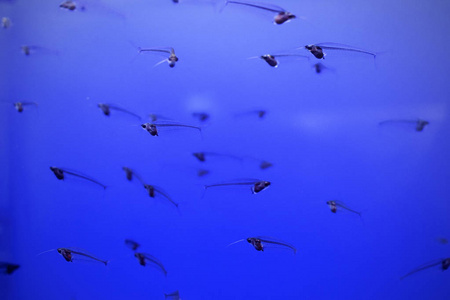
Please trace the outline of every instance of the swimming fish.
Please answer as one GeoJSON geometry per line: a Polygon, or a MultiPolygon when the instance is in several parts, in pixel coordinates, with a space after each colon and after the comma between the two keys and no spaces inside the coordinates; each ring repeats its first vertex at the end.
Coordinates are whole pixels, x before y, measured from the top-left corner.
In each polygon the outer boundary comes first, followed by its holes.
{"type": "Polygon", "coordinates": [[[274,20],[274,24],[280,25],[291,20],[296,18],[297,17],[293,14],[278,6],[270,4],[254,2],[250,1],[230,1],[226,0],[225,6],[229,4],[232,4],[246,6],[258,9],[267,11],[273,13],[275,13],[274,20]]]}
{"type": "Polygon", "coordinates": [[[304,48],[310,52],[312,54],[318,59],[325,59],[326,54],[323,50],[327,50],[334,51],[332,50],[351,52],[364,54],[372,56],[375,58],[377,55],[376,53],[356,48],[352,46],[336,43],[320,43],[316,44],[313,44],[304,46],[304,48]]]}
{"type": "Polygon", "coordinates": [[[401,279],[403,279],[417,272],[439,265],[443,271],[447,270],[450,266],[450,258],[444,258],[446,259],[441,259],[428,263],[417,268],[408,273],[400,278],[401,279]]]}
{"type": "Polygon", "coordinates": [[[111,109],[123,112],[133,116],[141,120],[141,117],[138,115],[134,113],[124,109],[110,104],[100,103],[99,102],[98,106],[106,116],[110,116],[110,113],[111,109]]]}
{"type": "Polygon", "coordinates": [[[66,261],[69,262],[73,262],[74,259],[80,259],[80,258],[100,262],[106,265],[108,264],[108,261],[104,260],[102,260],[80,249],[66,248],[58,248],[57,250],[59,254],[61,254],[66,261]]]}
{"type": "Polygon", "coordinates": [[[136,250],[140,247],[140,244],[130,239],[125,239],[125,245],[135,251],[136,250]]]}
{"type": "Polygon", "coordinates": [[[331,212],[335,213],[337,212],[337,208],[339,207],[351,212],[359,215],[360,217],[361,215],[361,213],[353,210],[347,207],[341,203],[333,200],[331,201],[326,201],[327,205],[329,205],[331,212]]]}
{"type": "Polygon", "coordinates": [[[153,256],[146,253],[135,253],[135,256],[138,260],[140,265],[142,266],[146,266],[148,261],[149,262],[152,263],[159,267],[161,269],[165,276],[167,276],[167,272],[165,268],[161,262],[153,256]]]}
{"type": "Polygon", "coordinates": [[[234,242],[228,245],[228,246],[241,242],[245,240],[249,243],[252,244],[257,251],[264,251],[265,247],[276,246],[280,246],[291,249],[296,255],[297,250],[295,247],[285,242],[268,237],[256,236],[258,237],[250,237],[246,239],[242,239],[234,242]]]}
{"type": "Polygon", "coordinates": [[[199,121],[204,122],[210,118],[209,114],[202,112],[195,112],[191,114],[193,115],[192,116],[198,119],[199,121]]]}
{"type": "Polygon", "coordinates": [[[33,105],[37,107],[39,105],[35,102],[18,102],[14,103],[14,105],[15,109],[19,112],[23,112],[24,108],[24,106],[33,105]]]}
{"type": "Polygon", "coordinates": [[[151,123],[145,123],[141,125],[142,128],[148,132],[153,136],[158,136],[158,128],[161,127],[181,127],[195,129],[201,131],[201,128],[199,127],[188,125],[173,123],[172,124],[166,123],[157,124],[151,123]]]}
{"type": "Polygon", "coordinates": [[[174,205],[177,209],[179,204],[175,202],[164,192],[159,188],[155,187],[154,185],[144,184],[144,188],[146,189],[148,193],[151,198],[154,198],[156,194],[157,193],[161,195],[174,205]]]}
{"type": "Polygon", "coordinates": [[[171,47],[163,47],[159,48],[139,48],[139,53],[146,52],[166,53],[170,55],[169,56],[168,58],[161,61],[154,66],[156,66],[164,62],[166,62],[170,65],[168,66],[172,68],[174,67],[176,62],[178,62],[179,59],[178,58],[175,54],[174,49],[171,47]]]}
{"type": "Polygon", "coordinates": [[[4,273],[9,275],[11,274],[20,267],[20,265],[3,262],[0,262],[0,270],[4,270],[4,273]]]}
{"type": "Polygon", "coordinates": [[[429,124],[429,122],[424,120],[419,119],[417,120],[388,120],[380,122],[379,125],[382,125],[390,123],[402,123],[411,124],[415,124],[415,129],[418,133],[419,132],[423,131],[424,127],[429,124]]]}
{"type": "Polygon", "coordinates": [[[59,180],[64,180],[65,176],[65,174],[67,174],[81,178],[85,179],[103,187],[105,190],[106,188],[106,186],[95,180],[91,178],[63,169],[55,167],[50,167],[51,170],[59,180]]]}
{"type": "Polygon", "coordinates": [[[165,299],[175,300],[179,300],[181,299],[180,296],[178,289],[177,291],[167,294],[163,294],[165,295],[165,299]]]}
{"type": "Polygon", "coordinates": [[[268,188],[271,184],[269,181],[252,181],[248,182],[240,182],[226,183],[207,185],[205,185],[205,189],[207,189],[213,187],[226,186],[245,185],[249,185],[251,186],[251,190],[253,194],[256,194],[268,188]]]}
{"type": "Polygon", "coordinates": [[[278,67],[279,63],[278,58],[288,57],[292,57],[303,58],[309,59],[309,57],[303,55],[295,54],[278,54],[276,55],[266,54],[261,56],[260,57],[260,58],[267,62],[271,67],[278,67]]]}

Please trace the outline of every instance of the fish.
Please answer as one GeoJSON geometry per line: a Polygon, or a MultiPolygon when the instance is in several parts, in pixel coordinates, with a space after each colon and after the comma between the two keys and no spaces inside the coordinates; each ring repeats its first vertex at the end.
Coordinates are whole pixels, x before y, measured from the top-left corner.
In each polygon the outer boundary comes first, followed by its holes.
{"type": "Polygon", "coordinates": [[[165,299],[175,300],[179,300],[181,299],[180,296],[178,289],[177,291],[167,294],[163,294],[165,295],[165,299]]]}
{"type": "Polygon", "coordinates": [[[0,270],[4,270],[3,274],[4,273],[9,275],[15,272],[20,266],[20,265],[4,262],[0,262],[0,270]]]}
{"type": "Polygon", "coordinates": [[[78,174],[74,172],[59,168],[51,166],[50,169],[60,181],[65,179],[65,174],[67,174],[81,178],[92,182],[98,185],[99,185],[105,189],[106,189],[106,186],[103,184],[91,178],[78,174]]]}
{"type": "Polygon", "coordinates": [[[125,171],[127,180],[131,181],[134,178],[132,177],[136,177],[143,185],[144,183],[142,179],[136,172],[131,169],[127,167],[123,167],[121,168],[125,171]]]}
{"type": "Polygon", "coordinates": [[[279,64],[279,63],[278,59],[281,58],[294,57],[299,58],[303,58],[310,59],[307,56],[298,54],[278,54],[274,55],[268,54],[264,54],[266,55],[261,55],[260,58],[267,62],[269,65],[269,66],[277,68],[279,64]]]}
{"type": "Polygon", "coordinates": [[[137,250],[140,246],[140,244],[130,239],[125,239],[125,245],[132,249],[133,251],[137,250]]]}
{"type": "Polygon", "coordinates": [[[146,52],[165,53],[169,54],[169,57],[159,62],[154,66],[156,66],[162,63],[166,62],[168,63],[170,68],[174,68],[177,61],[178,63],[179,59],[175,54],[175,50],[171,47],[151,48],[138,48],[139,53],[146,52]]]}
{"type": "Polygon", "coordinates": [[[179,204],[175,202],[164,192],[159,188],[154,186],[155,185],[144,184],[144,188],[146,189],[148,193],[151,198],[154,198],[156,194],[157,193],[161,195],[174,205],[174,206],[178,208],[179,204]]]}
{"type": "Polygon", "coordinates": [[[137,253],[139,252],[135,253],[135,256],[138,260],[140,265],[142,266],[146,266],[147,264],[147,262],[149,262],[156,265],[157,266],[161,269],[165,276],[167,276],[167,272],[165,268],[161,262],[153,256],[149,254],[145,253],[137,253]]]}
{"type": "Polygon", "coordinates": [[[159,136],[158,132],[158,128],[161,127],[180,127],[185,128],[196,129],[200,131],[201,133],[201,128],[196,126],[187,125],[174,123],[164,123],[158,124],[150,123],[146,122],[148,123],[141,124],[141,127],[148,132],[153,136],[159,136]]]}
{"type": "Polygon", "coordinates": [[[131,115],[141,120],[141,117],[138,115],[134,113],[119,107],[114,105],[102,103],[98,103],[98,106],[106,116],[110,116],[110,113],[111,109],[123,112],[124,113],[131,115]]]}
{"type": "Polygon", "coordinates": [[[278,6],[270,4],[265,3],[261,3],[249,1],[236,1],[226,0],[225,5],[226,6],[229,4],[239,5],[267,11],[275,14],[273,21],[274,24],[279,25],[283,24],[291,20],[296,18],[297,17],[293,14],[278,6]]]}
{"type": "Polygon", "coordinates": [[[193,117],[198,119],[199,121],[204,122],[210,118],[209,114],[202,112],[196,112],[192,113],[192,115],[193,117]]]}
{"type": "Polygon", "coordinates": [[[319,43],[317,44],[305,45],[304,48],[310,52],[315,57],[318,59],[325,59],[326,53],[324,50],[328,50],[333,51],[333,50],[350,52],[364,54],[372,56],[376,59],[377,53],[360,49],[348,45],[336,43],[319,43]]]}
{"type": "Polygon", "coordinates": [[[436,266],[440,265],[440,267],[443,271],[447,270],[450,266],[450,258],[444,258],[446,259],[441,259],[428,263],[425,264],[411,271],[405,275],[400,278],[402,280],[407,277],[417,272],[436,266]]]}
{"type": "Polygon", "coordinates": [[[250,237],[246,239],[242,239],[234,242],[228,245],[229,246],[246,240],[249,243],[258,251],[264,251],[265,247],[275,246],[279,246],[287,248],[291,250],[296,254],[297,250],[295,247],[288,243],[269,237],[259,236],[255,236],[257,237],[250,237]]]}
{"type": "Polygon", "coordinates": [[[91,260],[100,262],[106,265],[108,264],[108,260],[102,260],[90,254],[85,251],[80,249],[68,248],[59,248],[58,247],[57,252],[62,255],[64,259],[68,262],[73,262],[74,259],[78,259],[77,255],[78,256],[91,260]]]}
{"type": "Polygon", "coordinates": [[[339,207],[351,212],[359,215],[360,217],[361,215],[361,213],[353,210],[347,207],[341,203],[337,201],[333,200],[331,201],[327,201],[326,204],[329,205],[331,212],[335,213],[337,212],[337,208],[339,207]]]}
{"type": "Polygon", "coordinates": [[[240,161],[241,161],[244,159],[233,155],[217,153],[215,152],[194,152],[193,155],[195,157],[201,162],[205,162],[207,157],[211,156],[216,157],[221,157],[233,159],[240,161]]]}
{"type": "Polygon", "coordinates": [[[226,186],[245,185],[249,185],[251,186],[251,190],[253,194],[256,194],[268,188],[271,184],[272,183],[268,181],[256,180],[258,181],[240,182],[224,183],[207,185],[203,186],[207,189],[213,187],[226,186]]]}
{"type": "Polygon", "coordinates": [[[23,113],[24,107],[25,106],[33,105],[37,107],[38,107],[38,104],[35,102],[17,102],[13,103],[14,106],[17,111],[21,113],[22,111],[23,113]]]}
{"type": "Polygon", "coordinates": [[[396,120],[388,120],[380,122],[379,125],[383,125],[391,123],[400,123],[411,124],[415,124],[415,129],[418,133],[419,132],[423,131],[424,127],[430,124],[429,121],[424,120],[420,119],[414,120],[403,120],[400,119],[396,120]]]}

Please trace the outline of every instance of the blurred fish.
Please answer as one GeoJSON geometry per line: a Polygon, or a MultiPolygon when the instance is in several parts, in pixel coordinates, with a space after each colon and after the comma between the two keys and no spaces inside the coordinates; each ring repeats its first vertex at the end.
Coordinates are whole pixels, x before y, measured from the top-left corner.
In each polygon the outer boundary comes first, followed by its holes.
{"type": "Polygon", "coordinates": [[[419,132],[423,131],[424,127],[429,124],[429,122],[424,120],[419,119],[417,120],[388,120],[380,122],[379,125],[392,124],[398,123],[399,124],[403,123],[404,124],[415,124],[415,129],[418,133],[419,132]]]}
{"type": "MultiPolygon", "coordinates": [[[[309,60],[309,57],[305,56],[306,55],[294,54],[277,54],[273,55],[269,54],[266,54],[258,57],[262,59],[265,61],[269,64],[269,66],[277,68],[279,64],[278,58],[304,58],[309,60]]],[[[257,58],[255,57],[250,57],[253,58],[257,58]]]]}
{"type": "Polygon", "coordinates": [[[168,66],[172,68],[174,67],[176,62],[178,62],[179,59],[178,58],[175,54],[174,49],[171,47],[151,48],[142,48],[138,47],[139,51],[139,53],[146,52],[153,52],[158,54],[162,53],[166,53],[170,55],[169,56],[168,58],[161,61],[154,66],[156,66],[162,63],[166,62],[170,65],[168,66]]]}
{"type": "Polygon", "coordinates": [[[225,2],[225,6],[229,4],[231,4],[245,6],[262,10],[267,11],[273,13],[275,13],[274,20],[274,24],[280,25],[291,20],[296,18],[296,16],[282,8],[278,6],[270,4],[265,3],[261,3],[249,1],[232,1],[226,0],[225,2]]]}
{"type": "Polygon", "coordinates": [[[257,180],[259,181],[242,182],[222,183],[219,184],[205,185],[205,189],[212,188],[210,187],[229,186],[251,185],[251,190],[253,194],[256,194],[268,188],[271,184],[269,181],[263,181],[257,180]]]}
{"type": "Polygon", "coordinates": [[[32,54],[36,54],[53,55],[59,55],[59,52],[55,50],[49,49],[41,46],[31,45],[24,45],[22,46],[21,47],[21,51],[22,51],[24,55],[29,56],[32,54]]]}
{"type": "Polygon", "coordinates": [[[355,47],[343,44],[335,43],[320,43],[316,44],[313,44],[304,46],[304,48],[310,52],[312,54],[318,59],[325,59],[326,54],[323,50],[337,51],[341,51],[357,53],[369,55],[374,57],[374,59],[377,55],[376,53],[356,48],[355,47]]]}
{"type": "Polygon", "coordinates": [[[138,115],[134,113],[119,107],[114,105],[102,103],[98,103],[98,106],[106,116],[110,116],[110,113],[111,109],[123,112],[124,113],[131,115],[141,120],[141,117],[138,115]]]}
{"type": "Polygon", "coordinates": [[[193,115],[192,116],[198,119],[199,121],[204,122],[210,118],[209,114],[202,112],[195,112],[191,114],[193,115]]]}
{"type": "Polygon", "coordinates": [[[106,186],[95,180],[86,176],[78,174],[74,172],[59,168],[55,167],[50,167],[51,170],[59,180],[64,180],[65,176],[65,174],[67,174],[81,178],[92,182],[103,187],[105,190],[106,188],[106,186]]]}
{"type": "Polygon", "coordinates": [[[125,245],[135,251],[136,250],[140,247],[140,244],[130,239],[125,239],[125,245]]]}
{"type": "Polygon", "coordinates": [[[437,238],[438,242],[444,245],[447,244],[448,244],[448,240],[445,238],[440,237],[442,238],[437,238]]]}
{"type": "Polygon", "coordinates": [[[2,17],[1,25],[2,23],[2,28],[6,29],[10,27],[12,23],[11,24],[11,20],[7,17],[2,17]]]}
{"type": "Polygon", "coordinates": [[[266,116],[267,112],[266,110],[250,110],[252,111],[247,111],[236,114],[235,117],[244,117],[250,115],[257,115],[258,117],[258,118],[262,119],[266,116]]]}
{"type": "Polygon", "coordinates": [[[333,200],[332,201],[328,201],[326,202],[329,206],[331,210],[331,212],[336,213],[337,211],[337,207],[339,207],[351,212],[359,215],[360,217],[361,215],[361,213],[353,210],[347,207],[340,202],[333,200]]]}
{"type": "Polygon", "coordinates": [[[3,273],[10,275],[11,274],[20,267],[20,265],[3,262],[0,262],[0,269],[5,271],[3,273]]]}
{"type": "Polygon", "coordinates": [[[201,131],[201,128],[199,127],[188,125],[173,123],[162,123],[158,124],[150,123],[145,123],[141,125],[142,128],[148,132],[153,136],[158,136],[158,128],[161,127],[170,127],[174,128],[178,127],[196,129],[200,131],[201,131]]]}
{"type": "Polygon", "coordinates": [[[18,102],[14,103],[14,105],[15,109],[19,112],[23,112],[24,108],[24,106],[34,105],[34,106],[38,107],[38,104],[35,102],[18,102]]]}
{"type": "Polygon", "coordinates": [[[285,242],[269,237],[266,237],[258,236],[256,237],[250,237],[246,239],[242,239],[234,242],[228,245],[229,246],[246,240],[248,243],[252,244],[257,251],[264,251],[264,249],[268,246],[279,246],[283,247],[288,248],[294,251],[294,254],[296,254],[297,250],[295,247],[285,242]]]}
{"type": "Polygon", "coordinates": [[[178,208],[179,204],[175,202],[160,188],[153,186],[155,185],[144,184],[144,188],[146,189],[148,193],[151,198],[155,198],[156,193],[159,194],[165,198],[170,202],[176,207],[178,208]]]}
{"type": "Polygon", "coordinates": [[[147,262],[149,262],[156,265],[157,266],[161,269],[165,276],[167,276],[167,272],[162,263],[157,259],[153,256],[146,253],[135,253],[135,256],[138,260],[140,265],[142,266],[146,266],[147,264],[147,262]]]}
{"type": "Polygon", "coordinates": [[[165,295],[165,299],[175,300],[179,300],[181,299],[180,296],[178,289],[177,291],[167,294],[163,294],[165,295]]]}
{"type": "Polygon", "coordinates": [[[143,185],[144,183],[142,179],[136,172],[131,169],[127,167],[122,167],[126,174],[126,177],[130,182],[135,176],[143,185]]]}
{"type": "Polygon", "coordinates": [[[240,161],[244,160],[243,159],[243,158],[232,155],[227,154],[223,154],[214,152],[194,152],[193,155],[195,157],[201,162],[205,162],[207,157],[211,156],[214,157],[228,158],[240,161]]]}
{"type": "Polygon", "coordinates": [[[67,262],[73,262],[74,258],[76,260],[81,258],[82,259],[86,259],[103,263],[103,264],[107,265],[108,261],[104,260],[102,260],[90,254],[85,251],[80,249],[66,248],[58,248],[57,250],[59,254],[61,254],[67,262]]]}
{"type": "Polygon", "coordinates": [[[450,266],[450,258],[444,258],[446,259],[441,259],[422,265],[408,273],[400,278],[401,280],[415,273],[435,266],[440,265],[442,270],[444,271],[448,269],[450,266]]]}

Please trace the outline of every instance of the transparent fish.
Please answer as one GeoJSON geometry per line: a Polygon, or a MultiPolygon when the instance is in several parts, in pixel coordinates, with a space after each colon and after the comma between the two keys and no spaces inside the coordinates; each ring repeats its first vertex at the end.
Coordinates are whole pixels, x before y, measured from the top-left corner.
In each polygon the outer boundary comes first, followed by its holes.
{"type": "Polygon", "coordinates": [[[64,180],[65,176],[65,174],[67,174],[84,179],[92,182],[106,189],[106,186],[99,182],[93,179],[88,177],[68,170],[55,167],[50,167],[51,170],[59,180],[64,180]]]}
{"type": "Polygon", "coordinates": [[[325,71],[330,71],[334,72],[334,69],[331,68],[326,66],[323,64],[319,62],[320,63],[315,63],[313,66],[314,69],[317,74],[320,74],[324,72],[325,71]]]}
{"type": "Polygon", "coordinates": [[[125,19],[125,15],[122,13],[110,7],[109,4],[103,4],[108,1],[92,0],[77,0],[73,1],[64,1],[58,6],[62,9],[73,12],[76,11],[85,12],[89,11],[90,12],[94,12],[98,14],[110,16],[122,19],[125,19]]]}
{"type": "Polygon", "coordinates": [[[249,7],[269,12],[274,14],[274,16],[273,20],[274,24],[280,25],[291,20],[296,18],[297,17],[293,14],[278,6],[270,4],[248,1],[230,1],[226,0],[225,3],[225,7],[229,4],[249,7]]]}
{"type": "Polygon", "coordinates": [[[318,59],[325,59],[326,54],[327,56],[328,51],[342,51],[352,53],[358,53],[371,56],[376,59],[377,53],[364,50],[356,48],[355,47],[343,44],[335,43],[330,43],[326,42],[328,43],[322,43],[307,45],[303,47],[310,52],[312,54],[318,59]]]}
{"type": "Polygon", "coordinates": [[[78,8],[80,10],[85,10],[85,7],[81,5],[78,5],[77,2],[73,1],[65,1],[58,6],[61,8],[66,9],[70,11],[73,11],[78,8]]]}
{"type": "Polygon", "coordinates": [[[212,187],[229,186],[238,186],[247,185],[251,186],[251,191],[254,195],[268,188],[271,184],[269,181],[262,181],[259,180],[255,181],[242,182],[222,183],[209,185],[205,185],[205,189],[212,188],[212,187]]]}
{"type": "Polygon", "coordinates": [[[246,240],[249,243],[258,251],[263,251],[267,247],[275,246],[275,247],[279,246],[292,250],[296,255],[297,249],[293,246],[285,242],[270,237],[258,236],[256,237],[250,237],[246,239],[242,239],[234,242],[228,245],[229,246],[246,240]]]}
{"type": "Polygon", "coordinates": [[[193,155],[195,157],[201,162],[205,162],[207,158],[207,157],[211,157],[228,158],[240,161],[244,160],[243,159],[243,158],[232,155],[227,154],[223,154],[214,152],[194,152],[193,155]]]}
{"type": "Polygon", "coordinates": [[[138,115],[134,113],[119,107],[114,105],[102,103],[98,103],[98,106],[106,116],[110,116],[111,110],[116,110],[130,115],[135,117],[140,120],[141,120],[141,117],[138,115]]]}
{"type": "Polygon", "coordinates": [[[138,260],[140,265],[142,266],[146,266],[148,262],[155,265],[163,272],[165,276],[167,276],[167,272],[165,268],[161,262],[153,256],[149,254],[145,253],[135,253],[135,256],[138,260]]]}
{"type": "Polygon", "coordinates": [[[144,188],[146,189],[148,193],[151,198],[155,198],[156,194],[158,194],[164,197],[165,198],[176,207],[178,208],[179,204],[175,202],[160,188],[153,186],[155,185],[144,184],[144,188]]]}
{"type": "Polygon", "coordinates": [[[415,125],[415,130],[418,132],[424,131],[423,130],[426,125],[429,125],[429,122],[424,120],[419,119],[417,120],[388,120],[380,122],[379,125],[396,124],[410,124],[415,125]]]}
{"type": "MultiPolygon", "coordinates": [[[[279,64],[279,59],[282,58],[295,58],[299,59],[300,58],[304,58],[309,60],[309,57],[305,56],[306,55],[294,54],[277,54],[273,55],[269,54],[266,54],[258,57],[264,60],[264,61],[268,63],[269,66],[277,68],[279,64]]],[[[251,57],[254,58],[256,57],[251,57]]]]}
{"type": "Polygon", "coordinates": [[[3,270],[2,273],[10,275],[11,274],[20,267],[20,265],[3,262],[0,262],[0,270],[3,270]]]}
{"type": "Polygon", "coordinates": [[[166,127],[173,128],[187,128],[199,130],[201,133],[201,128],[196,126],[187,125],[175,123],[161,123],[157,124],[151,123],[145,123],[141,125],[142,128],[148,132],[153,136],[158,136],[158,128],[168,128],[166,127]]]}
{"type": "Polygon", "coordinates": [[[180,296],[178,289],[177,291],[167,294],[163,294],[165,295],[165,299],[175,300],[179,300],[181,299],[180,296]]]}
{"type": "Polygon", "coordinates": [[[134,178],[132,177],[136,177],[143,185],[144,183],[142,179],[136,172],[131,169],[127,167],[123,167],[121,168],[125,171],[127,180],[131,181],[134,178]]]}
{"type": "Polygon", "coordinates": [[[31,45],[23,45],[25,46],[21,46],[21,51],[22,51],[24,55],[29,56],[33,54],[37,54],[52,55],[59,55],[59,52],[51,49],[46,48],[41,46],[31,45]]]}
{"type": "Polygon", "coordinates": [[[401,280],[417,272],[439,265],[440,267],[443,271],[447,270],[450,266],[450,258],[444,258],[446,259],[441,259],[428,263],[425,264],[411,271],[405,275],[400,278],[401,280]]]}
{"type": "Polygon", "coordinates": [[[137,250],[140,246],[140,244],[130,239],[125,239],[125,245],[134,251],[137,250]]]}
{"type": "Polygon", "coordinates": [[[176,62],[178,62],[178,58],[175,54],[174,49],[171,47],[150,48],[142,48],[138,47],[139,51],[139,53],[146,52],[152,52],[158,54],[168,54],[169,56],[168,58],[161,61],[154,66],[156,66],[162,63],[166,62],[170,65],[168,66],[172,68],[174,67],[176,62]]]}
{"type": "Polygon", "coordinates": [[[14,105],[15,109],[19,112],[23,112],[24,108],[24,106],[31,106],[29,105],[33,106],[38,107],[38,104],[35,102],[15,102],[14,105]]]}
{"type": "Polygon", "coordinates": [[[248,116],[255,115],[259,118],[262,119],[266,116],[267,112],[268,111],[264,110],[260,109],[262,110],[254,110],[242,112],[235,115],[235,117],[244,117],[248,116]]]}
{"type": "Polygon", "coordinates": [[[102,263],[106,266],[109,262],[106,260],[102,260],[96,257],[81,249],[67,248],[58,248],[57,250],[59,254],[61,254],[66,261],[68,262],[72,262],[79,259],[84,260],[88,260],[100,262],[102,263]]]}
{"type": "Polygon", "coordinates": [[[193,117],[198,119],[200,122],[204,122],[208,120],[210,118],[209,114],[202,112],[196,112],[192,113],[192,115],[193,117]]]}
{"type": "Polygon", "coordinates": [[[11,24],[11,20],[7,17],[2,17],[1,23],[2,28],[6,29],[10,27],[12,23],[11,24]]]}
{"type": "Polygon", "coordinates": [[[330,208],[331,212],[336,213],[338,207],[344,209],[348,211],[359,215],[360,217],[361,215],[361,213],[353,210],[347,207],[343,204],[340,202],[333,200],[332,201],[328,201],[326,202],[327,204],[330,208]]]}

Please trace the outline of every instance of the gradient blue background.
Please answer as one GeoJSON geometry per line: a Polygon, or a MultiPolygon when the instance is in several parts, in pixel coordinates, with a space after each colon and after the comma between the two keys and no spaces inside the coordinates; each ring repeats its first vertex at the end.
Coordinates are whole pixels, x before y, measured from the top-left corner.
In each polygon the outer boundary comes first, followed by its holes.
{"type": "Polygon", "coordinates": [[[0,15],[10,17],[14,26],[0,32],[1,57],[0,106],[0,260],[22,265],[12,276],[0,276],[0,299],[164,299],[164,294],[179,289],[182,299],[450,299],[448,287],[450,271],[442,272],[436,267],[399,281],[399,277],[422,263],[450,256],[450,246],[439,244],[437,237],[450,237],[450,138],[449,99],[450,91],[449,20],[450,1],[272,1],[303,18],[276,27],[262,14],[229,6],[220,13],[218,7],[205,1],[186,1],[177,5],[168,0],[86,1],[86,12],[59,10],[60,0],[0,1],[0,15]],[[330,53],[325,61],[332,70],[317,75],[311,65],[318,60],[281,60],[279,68],[271,68],[263,60],[246,58],[262,54],[288,52],[295,48],[318,42],[340,42],[379,52],[378,60],[348,56],[333,60],[330,53]],[[187,124],[199,125],[190,113],[204,110],[212,116],[201,135],[191,130],[167,131],[154,138],[140,128],[135,119],[115,112],[108,119],[95,105],[100,102],[113,103],[144,116],[153,111],[187,124]],[[122,166],[134,168],[149,183],[163,187],[180,206],[178,211],[160,200],[150,199],[141,185],[126,181],[122,166]],[[246,189],[210,189],[202,199],[203,185],[248,177],[272,181],[272,187],[254,196],[246,189]],[[234,240],[259,235],[273,236],[297,246],[297,255],[280,250],[257,252],[247,242],[225,247],[234,240]],[[55,251],[36,256],[41,251],[61,247],[81,247],[112,263],[106,267],[100,264],[68,263],[55,251]],[[194,151],[212,151],[265,159],[275,164],[270,170],[259,170],[256,161],[248,160],[241,164],[224,159],[202,164],[190,154],[194,151]],[[160,259],[168,271],[167,279],[155,269],[141,267],[123,241],[129,237],[141,243],[142,249],[160,259]],[[144,47],[173,46],[180,60],[173,70],[164,64],[153,68],[160,58],[149,54],[136,57],[135,45],[144,47]],[[109,186],[105,191],[92,184],[71,178],[58,182],[48,166],[64,167],[82,171],[109,186]],[[425,118],[431,123],[421,133],[408,126],[377,126],[381,120],[425,118]],[[348,213],[332,214],[324,202],[335,198],[363,213],[363,221],[348,213]],[[235,114],[259,108],[267,110],[266,118],[234,118],[235,114]],[[21,115],[10,104],[19,101],[37,101],[40,108],[27,107],[21,115]],[[28,58],[19,50],[21,45],[36,45],[44,48],[28,58]],[[212,173],[204,178],[196,178],[196,167],[208,168],[212,173]]]}

